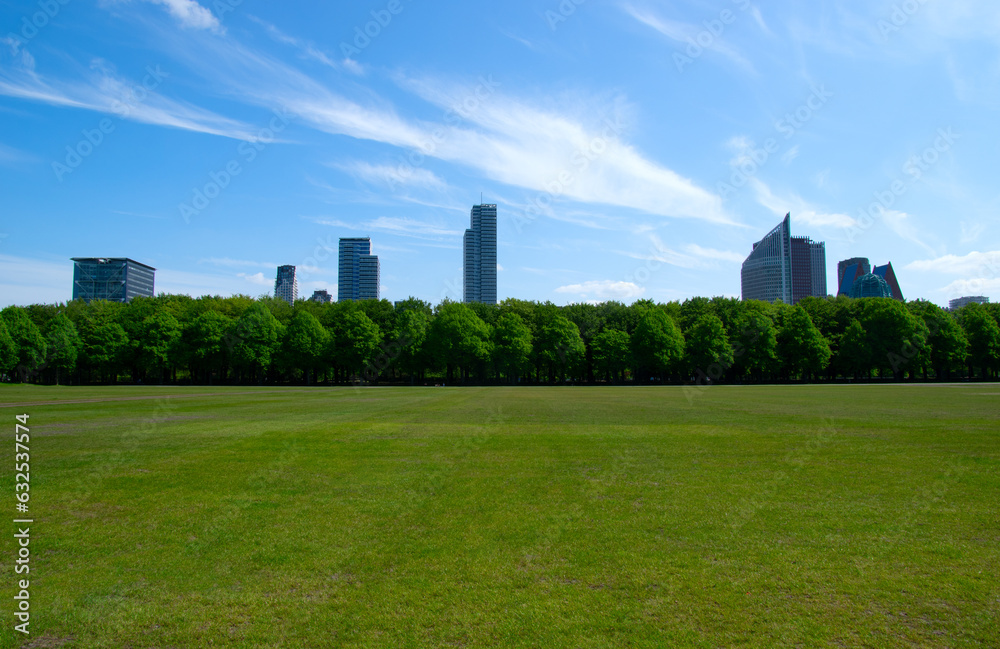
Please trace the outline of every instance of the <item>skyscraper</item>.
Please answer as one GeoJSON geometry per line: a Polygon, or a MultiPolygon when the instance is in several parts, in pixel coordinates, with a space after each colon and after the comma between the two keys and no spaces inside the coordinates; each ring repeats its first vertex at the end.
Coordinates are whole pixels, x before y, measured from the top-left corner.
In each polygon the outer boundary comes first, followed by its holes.
{"type": "Polygon", "coordinates": [[[790,213],[760,241],[754,244],[751,253],[742,265],[741,274],[742,298],[773,302],[779,299],[788,304],[792,304],[792,269],[790,223],[790,213]]]}
{"type": "Polygon", "coordinates": [[[73,299],[83,299],[88,303],[93,300],[104,300],[118,302],[128,302],[135,297],[154,297],[154,277],[156,269],[127,258],[71,258],[74,262],[73,299]]]}
{"type": "Polygon", "coordinates": [[[464,240],[464,303],[479,302],[489,304],[497,304],[497,204],[482,204],[473,206],[471,210],[471,228],[465,231],[464,240]]]}
{"type": "Polygon", "coordinates": [[[371,241],[369,237],[363,238],[341,238],[339,245],[338,301],[352,300],[379,299],[380,269],[378,256],[371,255],[371,241]]]}
{"type": "Polygon", "coordinates": [[[291,265],[278,266],[275,287],[275,297],[283,300],[293,305],[298,296],[298,291],[296,273],[296,267],[291,265]]]}
{"type": "MultiPolygon", "coordinates": [[[[867,258],[853,258],[838,263],[838,295],[843,295],[851,297],[879,297],[879,295],[870,294],[872,290],[860,291],[854,291],[855,284],[865,277],[870,274],[880,277],[888,286],[889,294],[885,296],[901,301],[904,299],[892,266],[891,261],[883,266],[876,266],[872,268],[867,258]]],[[[869,279],[867,283],[869,288],[874,285],[869,279]]]]}
{"type": "Polygon", "coordinates": [[[807,237],[791,237],[792,281],[792,304],[796,304],[803,298],[809,296],[825,297],[827,293],[825,262],[825,242],[814,242],[807,237]]]}
{"type": "Polygon", "coordinates": [[[792,237],[790,233],[790,213],[760,241],[754,244],[752,252],[744,262],[741,271],[742,296],[744,300],[752,299],[773,302],[780,299],[787,304],[795,304],[804,297],[810,296],[825,297],[827,293],[825,269],[825,242],[813,242],[809,237],[792,237]]]}

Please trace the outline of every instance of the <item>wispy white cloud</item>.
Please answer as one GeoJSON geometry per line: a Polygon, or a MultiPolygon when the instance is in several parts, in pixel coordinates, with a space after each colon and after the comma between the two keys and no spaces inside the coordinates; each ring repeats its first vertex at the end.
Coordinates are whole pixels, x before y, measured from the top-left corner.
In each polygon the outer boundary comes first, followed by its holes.
{"type": "Polygon", "coordinates": [[[39,303],[56,303],[70,300],[72,296],[73,264],[69,259],[59,261],[31,258],[0,254],[0,307],[15,305],[23,306],[39,303]]]}
{"type": "Polygon", "coordinates": [[[995,277],[991,278],[985,278],[965,279],[957,280],[942,288],[936,291],[950,298],[978,295],[985,295],[995,297],[1000,294],[1000,278],[995,277]]]}
{"type": "Polygon", "coordinates": [[[429,170],[410,166],[394,165],[377,165],[362,161],[356,161],[335,166],[359,179],[371,184],[386,186],[395,191],[399,186],[410,186],[423,189],[436,190],[443,190],[447,188],[447,183],[435,174],[429,170]]]}
{"type": "Polygon", "coordinates": [[[783,196],[776,195],[769,186],[757,178],[752,178],[749,183],[755,192],[757,203],[777,214],[783,214],[791,212],[793,221],[813,227],[829,227],[846,228],[853,227],[857,221],[848,215],[840,213],[830,213],[822,211],[794,193],[790,193],[783,196]]]}
{"type": "Polygon", "coordinates": [[[620,253],[632,258],[648,261],[653,261],[687,269],[701,269],[718,267],[719,262],[733,264],[743,263],[744,256],[734,252],[706,248],[696,244],[686,244],[681,251],[673,249],[666,245],[658,235],[650,233],[649,238],[651,243],[649,251],[645,253],[631,252],[620,253]]]}
{"type": "Polygon", "coordinates": [[[41,160],[35,155],[0,143],[0,164],[5,165],[14,165],[28,163],[34,163],[41,160]]]}
{"type": "Polygon", "coordinates": [[[270,262],[264,262],[226,258],[206,258],[198,261],[199,264],[208,264],[219,267],[232,268],[251,268],[255,267],[276,269],[278,264],[270,262]]]}
{"type": "Polygon", "coordinates": [[[270,23],[250,14],[249,19],[264,28],[268,35],[277,42],[296,48],[302,58],[312,60],[334,69],[346,68],[353,72],[357,72],[360,68],[357,62],[352,61],[352,65],[340,65],[313,43],[308,41],[291,36],[270,23]]]}
{"type": "Polygon", "coordinates": [[[209,30],[217,33],[222,31],[222,27],[219,21],[211,11],[193,0],[144,0],[148,2],[165,7],[169,14],[175,18],[183,27],[198,30],[209,30]]]}
{"type": "MultiPolygon", "coordinates": [[[[443,127],[443,138],[429,138],[435,145],[426,154],[471,167],[500,182],[536,191],[545,196],[577,201],[626,207],[661,216],[697,219],[717,223],[733,223],[732,218],[724,211],[720,198],[677,173],[645,157],[623,139],[630,109],[623,98],[607,101],[567,97],[563,109],[544,108],[497,92],[463,115],[471,127],[443,127]],[[580,105],[587,105],[594,113],[608,116],[603,120],[590,120],[576,116],[580,105]]],[[[404,85],[446,110],[463,102],[470,90],[431,80],[409,80],[404,85]]]]}
{"type": "Polygon", "coordinates": [[[237,276],[242,278],[251,284],[258,286],[272,287],[275,283],[275,280],[265,277],[263,273],[259,272],[254,274],[242,273],[237,273],[237,276]]]}
{"type": "Polygon", "coordinates": [[[94,59],[84,81],[68,81],[44,78],[31,67],[22,64],[0,67],[0,94],[46,104],[95,111],[138,122],[242,139],[250,139],[253,131],[245,124],[183,102],[170,99],[152,90],[169,78],[169,73],[156,67],[150,68],[144,80],[132,81],[119,76],[111,65],[100,59],[94,59]]]}
{"type": "Polygon", "coordinates": [[[1000,251],[979,252],[973,251],[963,256],[959,256],[951,254],[931,259],[914,261],[908,264],[905,268],[909,270],[922,271],[960,275],[970,275],[1000,277],[1000,251]]]}
{"type": "Polygon", "coordinates": [[[316,224],[345,229],[367,231],[378,231],[403,236],[424,239],[454,238],[462,235],[462,231],[449,228],[439,224],[420,221],[406,217],[392,217],[382,216],[375,219],[355,224],[348,223],[338,219],[322,218],[316,218],[312,219],[316,224]]]}
{"type": "Polygon", "coordinates": [[[961,243],[971,243],[977,241],[987,229],[986,225],[982,223],[968,223],[964,221],[960,223],[961,233],[961,243]]]}
{"type": "Polygon", "coordinates": [[[594,280],[585,282],[558,287],[555,292],[561,294],[575,295],[587,300],[634,300],[640,298],[645,292],[645,288],[632,282],[608,280],[594,280]]]}
{"type": "Polygon", "coordinates": [[[914,223],[911,215],[904,212],[893,210],[883,210],[881,214],[882,219],[886,226],[902,239],[909,241],[918,245],[931,254],[938,254],[938,250],[926,242],[926,237],[921,236],[918,228],[914,223]]]}
{"type": "MultiPolygon", "coordinates": [[[[754,67],[741,53],[724,41],[721,35],[715,36],[708,32],[712,38],[705,47],[702,43],[708,39],[702,39],[699,43],[699,35],[707,29],[703,26],[670,20],[656,15],[649,11],[639,9],[629,4],[623,4],[622,9],[634,19],[644,24],[670,39],[686,46],[694,43],[699,49],[708,49],[724,56],[742,68],[750,72],[754,72],[754,67]]],[[[758,13],[759,24],[763,25],[763,20],[758,13]]]]}
{"type": "Polygon", "coordinates": [[[326,133],[379,142],[470,168],[491,179],[547,195],[554,183],[560,184],[555,197],[574,201],[627,207],[662,216],[697,219],[721,224],[733,222],[719,197],[676,172],[645,157],[624,140],[626,109],[623,101],[587,101],[587,120],[574,116],[581,111],[578,97],[567,98],[562,110],[538,107],[532,102],[506,97],[494,87],[461,87],[436,80],[403,79],[401,85],[442,108],[441,118],[433,122],[401,117],[389,103],[366,92],[363,100],[352,100],[274,58],[241,45],[231,37],[200,40],[200,48],[186,48],[175,53],[190,60],[191,67],[250,102],[269,107],[281,106],[312,128],[326,133]],[[461,114],[463,119],[455,120],[449,112],[471,98],[476,107],[461,114]],[[210,69],[200,64],[207,56],[214,62],[210,69]]]}

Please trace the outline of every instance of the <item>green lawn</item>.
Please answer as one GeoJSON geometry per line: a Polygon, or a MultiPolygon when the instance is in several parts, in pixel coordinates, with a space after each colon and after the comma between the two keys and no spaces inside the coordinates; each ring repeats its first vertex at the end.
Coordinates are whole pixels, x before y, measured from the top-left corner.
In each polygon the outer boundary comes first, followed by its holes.
{"type": "Polygon", "coordinates": [[[31,638],[13,631],[15,539],[4,534],[0,602],[2,647],[573,647],[999,647],[1000,633],[1000,385],[844,386],[716,387],[695,394],[680,388],[49,388],[0,385],[0,418],[5,430],[3,486],[11,521],[14,511],[14,414],[31,414],[31,638]]]}

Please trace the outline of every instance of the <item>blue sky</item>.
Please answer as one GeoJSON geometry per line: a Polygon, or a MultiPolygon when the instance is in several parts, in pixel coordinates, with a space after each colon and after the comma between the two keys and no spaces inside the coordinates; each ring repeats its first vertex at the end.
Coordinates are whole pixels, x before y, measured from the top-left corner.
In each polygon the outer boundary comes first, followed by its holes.
{"type": "Polygon", "coordinates": [[[0,13],[0,305],[63,301],[71,298],[72,256],[129,256],[157,268],[157,291],[197,294],[271,293],[277,264],[298,265],[301,295],[336,286],[336,242],[340,236],[370,236],[381,261],[383,298],[460,299],[462,234],[479,199],[499,204],[499,295],[557,302],[739,296],[739,266],[755,242],[791,211],[793,233],[826,242],[829,292],[836,292],[836,261],[858,255],[893,264],[905,296],[946,304],[949,298],[973,294],[1000,298],[1000,185],[995,181],[1000,99],[1000,10],[992,0],[813,2],[598,0],[514,0],[504,3],[403,0],[268,3],[250,0],[40,0],[3,2],[0,13]]]}

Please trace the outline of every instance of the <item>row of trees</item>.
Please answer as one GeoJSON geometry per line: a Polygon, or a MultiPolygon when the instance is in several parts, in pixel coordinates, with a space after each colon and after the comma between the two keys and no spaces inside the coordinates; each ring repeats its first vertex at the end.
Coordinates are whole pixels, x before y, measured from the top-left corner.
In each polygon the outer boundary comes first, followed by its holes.
{"type": "Polygon", "coordinates": [[[596,382],[754,382],[880,378],[906,379],[996,378],[1000,369],[1000,305],[970,305],[953,314],[925,301],[902,303],[889,299],[807,298],[795,306],[724,298],[697,298],[660,305],[644,299],[629,306],[616,302],[564,306],[510,299],[498,305],[464,304],[446,301],[434,307],[413,297],[395,305],[385,300],[322,304],[301,300],[292,305],[272,298],[163,296],[135,299],[127,304],[98,301],[7,308],[0,312],[0,375],[8,380],[53,383],[178,382],[211,383],[424,382],[431,380],[515,383],[596,382]]]}

